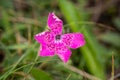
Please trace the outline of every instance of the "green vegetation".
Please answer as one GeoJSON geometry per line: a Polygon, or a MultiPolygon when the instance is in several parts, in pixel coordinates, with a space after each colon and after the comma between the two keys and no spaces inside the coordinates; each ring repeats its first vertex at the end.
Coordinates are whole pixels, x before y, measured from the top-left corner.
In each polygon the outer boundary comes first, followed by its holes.
{"type": "Polygon", "coordinates": [[[1,0],[0,3],[0,80],[90,80],[107,80],[109,79],[114,80],[111,78],[119,79],[119,76],[117,76],[120,72],[118,71],[120,67],[120,21],[119,10],[117,7],[119,6],[118,1],[120,0],[116,0],[113,4],[112,0],[108,1],[105,0],[101,1],[101,0],[97,2],[96,0],[1,0]],[[49,12],[55,12],[56,15],[63,20],[64,25],[64,29],[63,32],[79,32],[83,33],[85,37],[86,43],[84,46],[72,51],[72,55],[70,59],[67,64],[64,64],[57,56],[51,57],[42,57],[38,56],[38,52],[40,45],[39,43],[34,40],[34,35],[43,31],[46,30],[47,23],[47,19],[49,12]],[[114,55],[114,63],[112,63],[112,55],[114,55]],[[114,66],[115,70],[112,70],[112,66],[114,66]],[[111,74],[111,73],[115,75],[111,75],[111,74]]]}

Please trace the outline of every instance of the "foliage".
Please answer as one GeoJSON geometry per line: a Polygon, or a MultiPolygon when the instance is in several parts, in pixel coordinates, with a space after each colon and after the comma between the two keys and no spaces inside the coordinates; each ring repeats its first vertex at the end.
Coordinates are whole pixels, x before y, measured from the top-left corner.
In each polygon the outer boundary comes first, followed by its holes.
{"type": "MultiPolygon", "coordinates": [[[[109,78],[111,78],[111,65],[114,65],[115,68],[115,75],[119,74],[119,72],[116,72],[119,68],[120,66],[120,57],[119,59],[120,53],[120,23],[120,19],[117,14],[118,9],[116,8],[118,5],[116,0],[115,4],[111,6],[105,6],[108,1],[103,0],[104,2],[98,2],[98,3],[93,0],[38,0],[5,0],[1,0],[0,3],[0,80],[55,80],[86,80],[86,78],[90,79],[92,78],[87,77],[85,74],[79,73],[70,68],[66,68],[65,65],[70,65],[77,68],[78,70],[82,70],[95,77],[99,80],[105,80],[109,78]],[[67,64],[64,64],[57,56],[51,57],[40,57],[38,56],[39,44],[33,38],[35,34],[43,31],[46,30],[48,13],[54,11],[56,15],[60,17],[64,22],[64,33],[69,32],[80,32],[84,34],[85,35],[86,45],[76,50],[72,50],[72,54],[71,58],[67,64]],[[95,13],[93,12],[97,11],[97,7],[100,8],[101,3],[106,8],[101,8],[101,12],[95,13]],[[116,56],[114,58],[115,64],[112,64],[111,59],[112,55],[116,56]],[[94,1],[94,3],[89,2],[94,1]],[[97,16],[95,15],[99,15],[99,17],[97,16]],[[93,21],[90,20],[93,19],[93,21]],[[110,16],[109,18],[107,17],[110,16]]],[[[119,77],[114,77],[117,78],[119,77]]]]}

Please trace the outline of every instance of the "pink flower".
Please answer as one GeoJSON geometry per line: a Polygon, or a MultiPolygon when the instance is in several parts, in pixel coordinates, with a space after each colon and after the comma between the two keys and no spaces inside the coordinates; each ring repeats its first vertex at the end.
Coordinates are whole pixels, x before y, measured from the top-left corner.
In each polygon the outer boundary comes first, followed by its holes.
{"type": "Polygon", "coordinates": [[[49,13],[48,20],[48,26],[50,30],[37,34],[36,34],[34,38],[36,39],[34,40],[37,40],[41,45],[40,52],[39,50],[40,54],[39,55],[44,57],[47,56],[54,56],[56,54],[59,56],[62,61],[66,63],[69,59],[71,55],[71,52],[69,48],[71,48],[75,49],[80,47],[84,45],[85,43],[84,36],[80,33],[79,32],[75,33],[62,34],[63,23],[62,20],[61,20],[53,13],[49,13]]]}

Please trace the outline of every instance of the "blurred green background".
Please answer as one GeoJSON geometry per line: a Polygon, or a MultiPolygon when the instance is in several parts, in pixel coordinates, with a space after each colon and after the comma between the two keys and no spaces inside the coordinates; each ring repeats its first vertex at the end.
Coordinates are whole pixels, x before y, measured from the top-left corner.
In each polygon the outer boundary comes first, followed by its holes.
{"type": "Polygon", "coordinates": [[[91,80],[114,80],[119,80],[120,78],[119,73],[120,75],[120,0],[0,0],[0,80],[91,80]],[[39,46],[41,45],[34,40],[33,36],[36,34],[41,32],[45,30],[47,25],[47,19],[49,12],[55,12],[55,13],[59,18],[63,20],[64,24],[64,33],[73,32],[79,32],[83,33],[85,37],[86,43],[84,46],[79,48],[75,50],[72,49],[72,55],[69,61],[65,65],[57,56],[51,57],[39,57],[38,54],[39,46]],[[112,58],[113,55],[113,60],[112,58]]]}

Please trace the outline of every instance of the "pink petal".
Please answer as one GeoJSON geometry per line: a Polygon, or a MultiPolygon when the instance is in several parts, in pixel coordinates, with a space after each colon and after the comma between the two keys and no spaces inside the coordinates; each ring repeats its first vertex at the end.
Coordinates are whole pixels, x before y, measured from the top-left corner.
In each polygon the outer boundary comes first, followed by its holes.
{"type": "Polygon", "coordinates": [[[71,33],[67,34],[64,34],[63,37],[63,42],[68,46],[74,49],[75,49],[84,45],[85,44],[85,40],[83,34],[79,33],[71,33]]]}
{"type": "Polygon", "coordinates": [[[47,24],[48,22],[48,27],[54,32],[57,34],[61,33],[62,32],[62,28],[63,24],[62,20],[61,20],[53,13],[49,13],[48,19],[47,24]]]}
{"type": "Polygon", "coordinates": [[[44,37],[46,33],[47,32],[41,32],[43,33],[39,33],[34,36],[34,39],[40,43],[44,44],[45,42],[44,41],[44,37]]]}
{"type": "Polygon", "coordinates": [[[54,41],[54,36],[55,36],[53,32],[47,31],[45,32],[44,32],[37,34],[34,36],[35,40],[36,40],[40,43],[42,44],[46,44],[50,43],[54,41]]]}
{"type": "Polygon", "coordinates": [[[55,51],[58,56],[59,56],[62,61],[66,63],[69,59],[71,54],[71,51],[66,47],[68,46],[64,46],[66,45],[62,42],[58,42],[56,43],[55,44],[55,51]]]}
{"type": "Polygon", "coordinates": [[[40,52],[39,50],[39,55],[43,57],[48,56],[54,56],[54,50],[50,50],[46,45],[41,45],[40,52]]]}
{"type": "Polygon", "coordinates": [[[71,55],[71,51],[70,50],[66,48],[66,50],[64,51],[58,51],[57,55],[58,55],[63,62],[66,63],[69,59],[71,55]]]}

